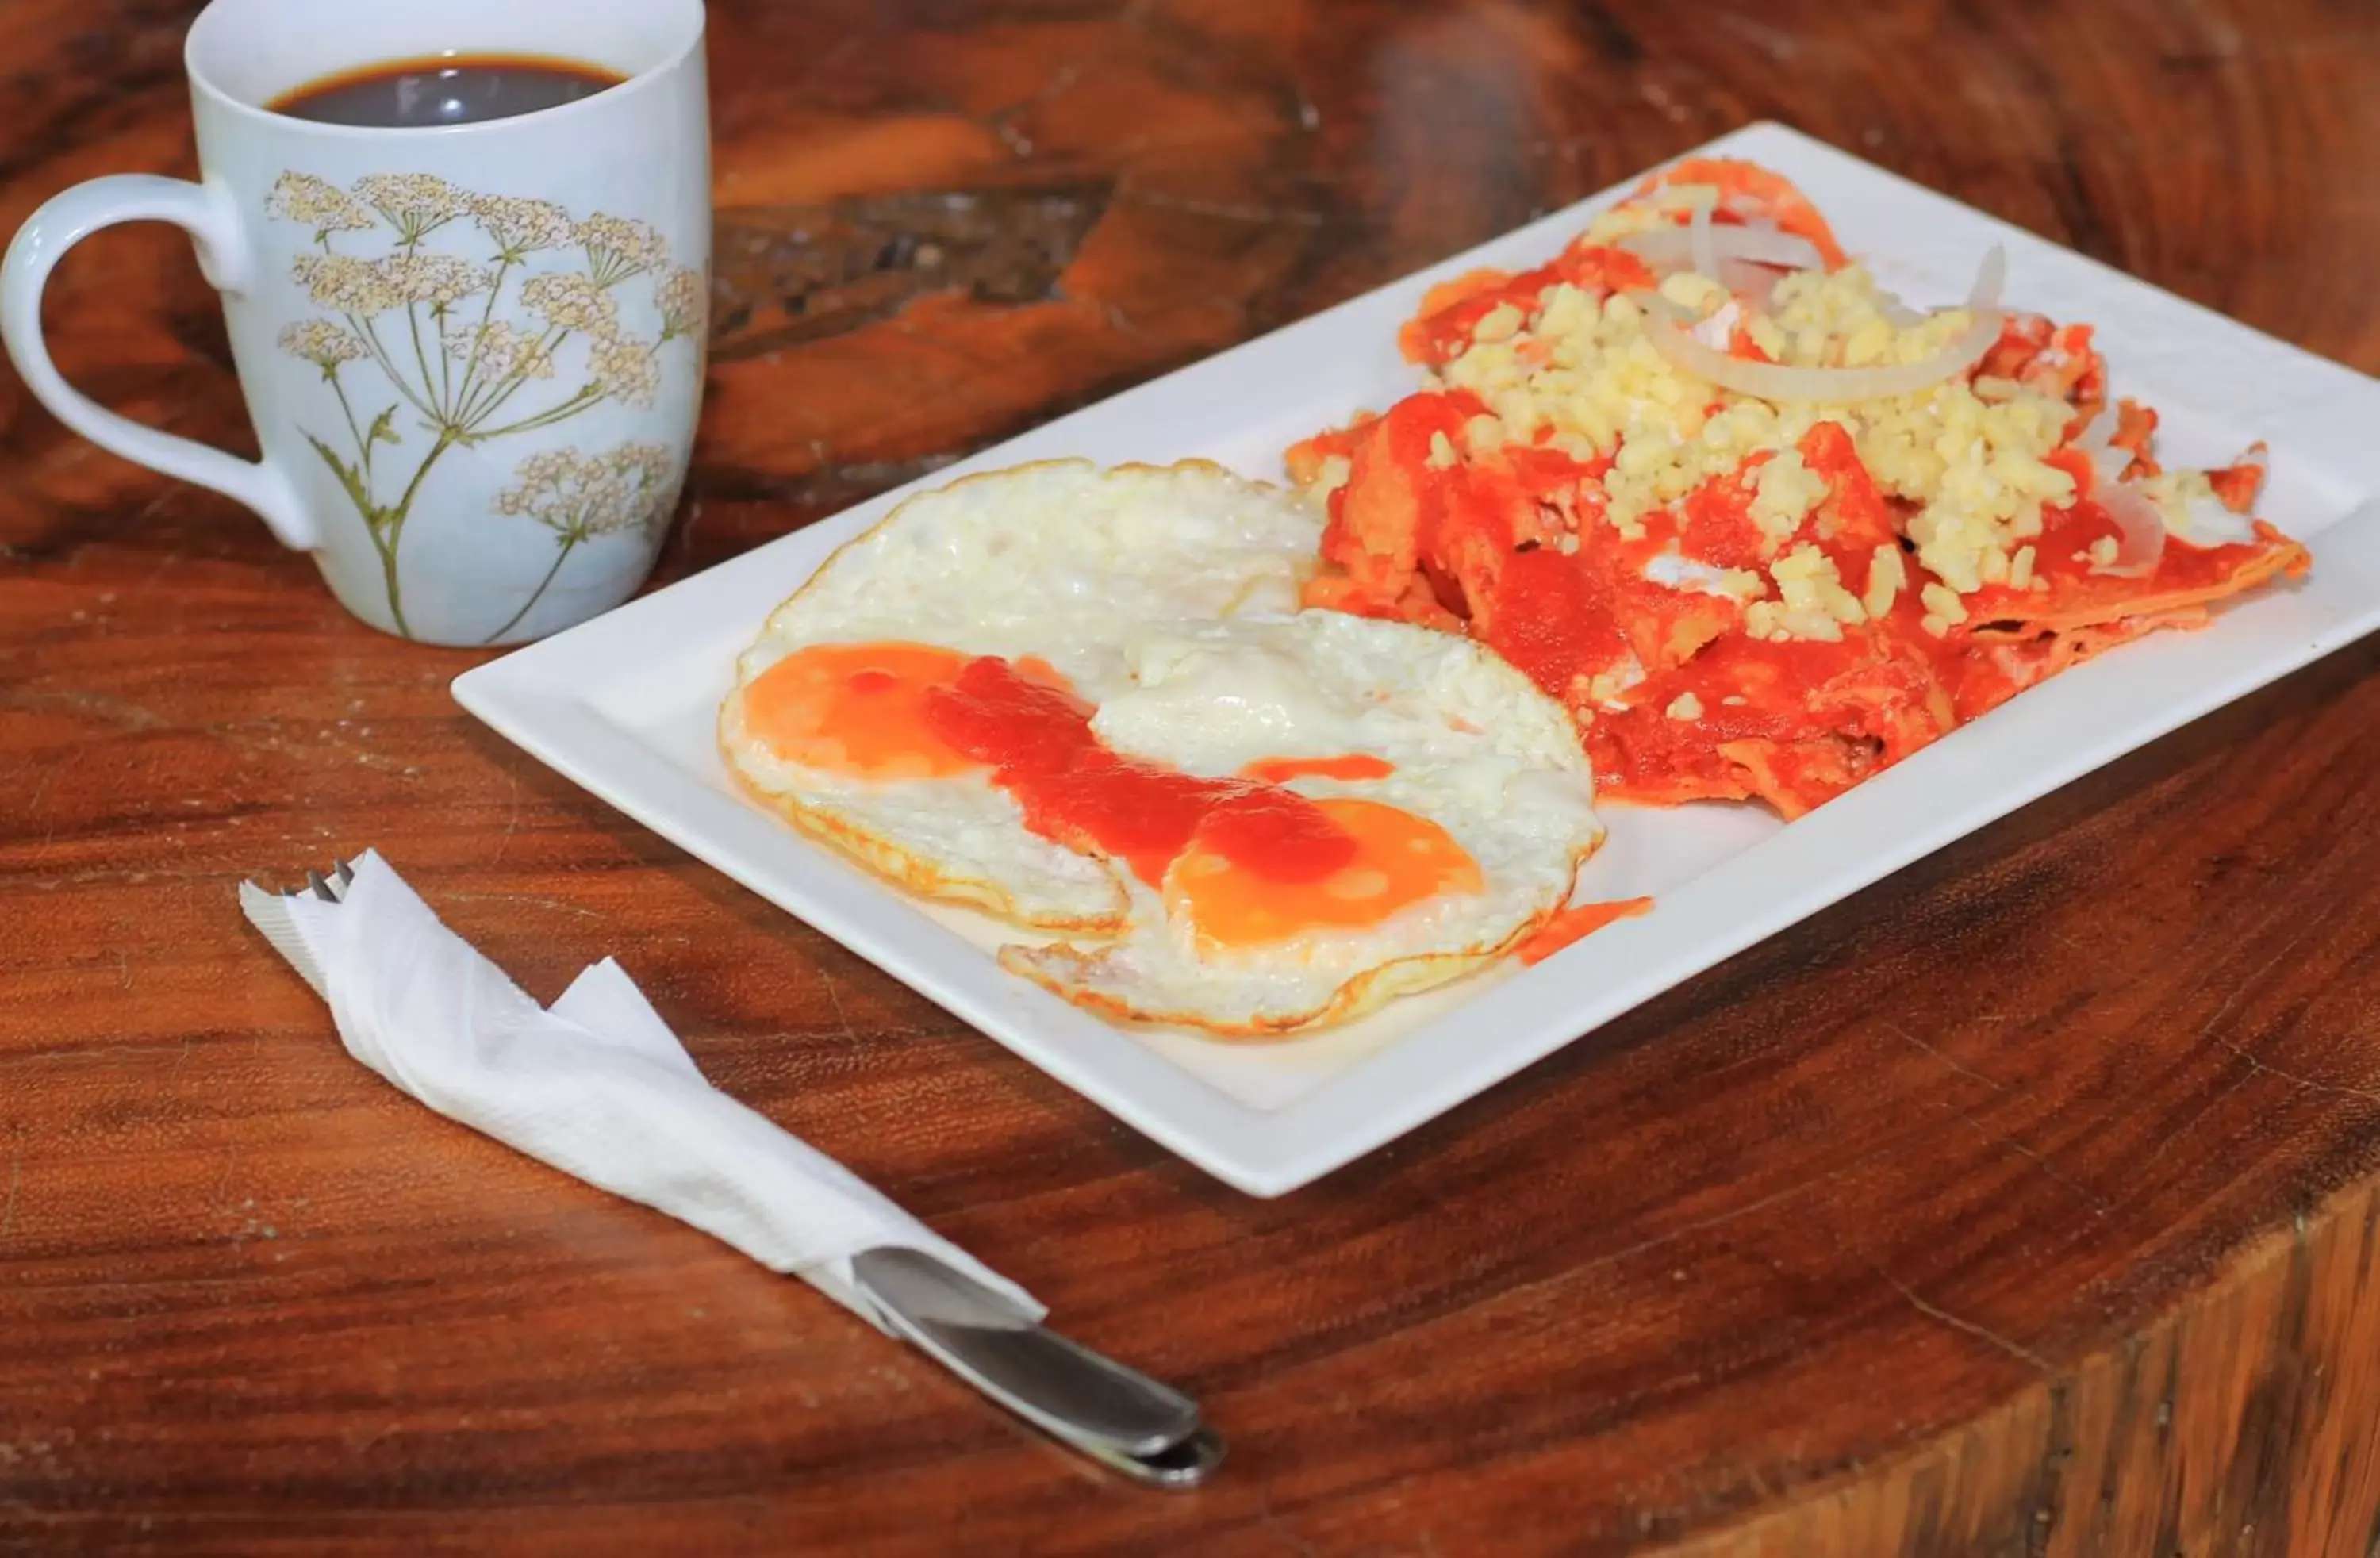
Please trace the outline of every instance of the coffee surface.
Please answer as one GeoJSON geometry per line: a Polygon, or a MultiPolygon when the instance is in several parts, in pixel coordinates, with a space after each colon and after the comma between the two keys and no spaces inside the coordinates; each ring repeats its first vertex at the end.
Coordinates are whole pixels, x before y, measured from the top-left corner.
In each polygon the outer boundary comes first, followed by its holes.
{"type": "Polygon", "coordinates": [[[433,128],[498,119],[540,111],[588,97],[620,83],[625,77],[606,68],[572,60],[526,55],[455,55],[382,62],[326,77],[285,93],[265,105],[273,112],[316,122],[371,128],[433,128]]]}

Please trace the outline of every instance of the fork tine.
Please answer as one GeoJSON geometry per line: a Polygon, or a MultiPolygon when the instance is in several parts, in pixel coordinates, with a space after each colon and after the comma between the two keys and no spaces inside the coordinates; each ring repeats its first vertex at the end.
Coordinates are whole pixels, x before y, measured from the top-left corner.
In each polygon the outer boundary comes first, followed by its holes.
{"type": "Polygon", "coordinates": [[[352,886],[354,874],[347,861],[342,860],[334,862],[334,888],[343,899],[346,890],[352,886]]]}
{"type": "Polygon", "coordinates": [[[309,870],[308,875],[309,885],[315,896],[324,901],[335,904],[340,900],[320,873],[309,870]]]}

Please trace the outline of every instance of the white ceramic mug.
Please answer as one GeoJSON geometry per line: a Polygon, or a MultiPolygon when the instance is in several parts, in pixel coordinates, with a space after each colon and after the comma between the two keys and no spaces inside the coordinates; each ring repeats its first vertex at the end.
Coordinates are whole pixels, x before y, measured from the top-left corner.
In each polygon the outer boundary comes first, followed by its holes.
{"type": "Polygon", "coordinates": [[[688,462],[703,378],[710,206],[702,5],[691,0],[212,0],[186,42],[201,183],[128,174],[81,183],[42,206],[17,235],[0,269],[0,332],[26,384],[66,425],[121,456],[225,493],[256,511],[288,545],[310,551],[338,600],[367,623],[407,637],[448,645],[523,641],[582,620],[623,601],[649,573],[688,462]],[[232,350],[262,456],[255,463],[130,421],[76,393],[54,367],[39,329],[42,290],[63,251],[100,226],[162,219],[188,230],[206,278],[222,292],[232,350]],[[435,128],[360,128],[307,121],[264,106],[296,89],[372,64],[448,55],[545,56],[601,67],[628,79],[578,101],[516,116],[435,128]]]}

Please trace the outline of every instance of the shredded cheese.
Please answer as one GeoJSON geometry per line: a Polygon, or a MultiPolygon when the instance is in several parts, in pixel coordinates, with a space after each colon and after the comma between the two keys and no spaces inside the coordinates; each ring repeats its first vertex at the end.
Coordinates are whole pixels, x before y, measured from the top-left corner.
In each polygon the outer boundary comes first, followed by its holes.
{"type": "Polygon", "coordinates": [[[1872,555],[1866,587],[1862,598],[1863,606],[1870,619],[1881,619],[1888,615],[1907,579],[1906,566],[1900,546],[1888,542],[1877,546],[1872,555]]]}
{"type": "MultiPolygon", "coordinates": [[[[2003,379],[1977,386],[1957,379],[1915,394],[1837,407],[1761,401],[1711,386],[1670,366],[1644,335],[1645,308],[1626,294],[1601,298],[1565,282],[1547,290],[1535,317],[1504,329],[1505,304],[1483,319],[1471,347],[1439,370],[1439,385],[1473,391],[1489,407],[1502,443],[1535,442],[1541,429],[1572,457],[1610,455],[1604,518],[1626,540],[1643,535],[1643,517],[1741,469],[1752,455],[1771,454],[1755,479],[1754,520],[1779,548],[1826,496],[1825,483],[1800,460],[1795,446],[1818,421],[1835,421],[1852,434],[1857,455],[1884,493],[1917,506],[1908,529],[1922,564],[1958,595],[2013,579],[2015,554],[2041,533],[2043,505],[2066,506],[2077,496],[2071,477],[2044,458],[2062,442],[2072,409],[2062,400],[2003,379]],[[1540,349],[1520,352],[1522,328],[1540,349]]],[[[1754,345],[1771,359],[1792,366],[1834,367],[1912,363],[1938,352],[1972,323],[1965,310],[1949,310],[1905,327],[1893,324],[1887,298],[1861,266],[1795,273],[1780,281],[1766,310],[1748,312],[1742,327],[1754,345]]],[[[1681,271],[1661,285],[1667,301],[1699,315],[1731,300],[1717,281],[1681,271]]],[[[1589,241],[1610,242],[1666,221],[1660,201],[1633,202],[1622,222],[1598,218],[1589,241]]],[[[1473,448],[1491,447],[1475,431],[1473,448]]]]}
{"type": "Polygon", "coordinates": [[[1925,631],[1937,638],[1946,636],[1949,627],[1966,619],[1967,613],[1959,593],[1942,584],[1929,582],[1920,591],[1920,600],[1926,611],[1920,624],[1925,631]]]}

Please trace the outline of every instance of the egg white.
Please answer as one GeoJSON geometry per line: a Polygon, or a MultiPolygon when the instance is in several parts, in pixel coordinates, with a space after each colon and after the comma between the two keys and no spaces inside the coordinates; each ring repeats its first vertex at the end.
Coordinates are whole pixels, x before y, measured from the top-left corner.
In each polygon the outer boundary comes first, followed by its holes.
{"type": "Polygon", "coordinates": [[[1014,945],[1002,950],[1002,965],[1079,1004],[1116,1017],[1193,1026],[1228,1036],[1264,1037],[1353,1017],[1397,994],[1442,983],[1501,956],[1568,901],[1577,870],[1601,841],[1590,769],[1568,714],[1524,676],[1475,642],[1410,625],[1315,611],[1140,630],[1124,645],[1131,687],[1103,700],[1092,726],[1112,749],[1208,776],[1231,776],[1257,759],[1376,755],[1394,769],[1375,781],[1294,776],[1286,786],[1310,797],[1363,797],[1435,821],[1474,858],[1484,881],[1480,893],[1446,893],[1401,909],[1371,927],[1318,929],[1248,948],[1203,945],[1186,920],[1168,915],[1161,895],[1130,879],[1131,912],[1121,937],[1107,944],[1014,945]]]}
{"type": "Polygon", "coordinates": [[[1223,619],[1241,612],[1293,612],[1318,544],[1323,517],[1305,499],[1203,461],[1106,469],[1071,459],[978,475],[913,498],[837,552],[774,613],[739,662],[737,686],[722,704],[718,729],[722,758],[740,784],[793,822],[922,895],[972,906],[1032,927],[1091,932],[1117,929],[1129,908],[1121,870],[1027,832],[1020,805],[984,773],[902,780],[865,779],[786,761],[745,724],[742,689],[786,655],[811,644],[918,641],[976,654],[1041,657],[1093,701],[1131,686],[1124,640],[1144,626],[1223,619]]]}

